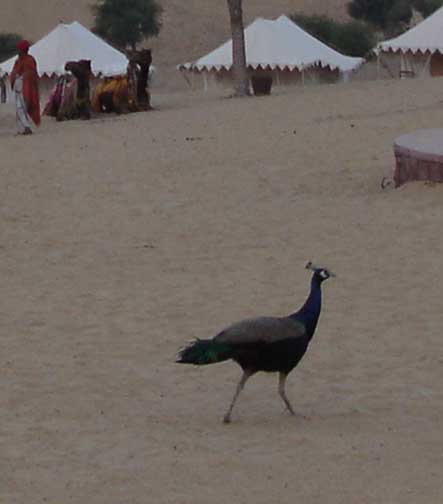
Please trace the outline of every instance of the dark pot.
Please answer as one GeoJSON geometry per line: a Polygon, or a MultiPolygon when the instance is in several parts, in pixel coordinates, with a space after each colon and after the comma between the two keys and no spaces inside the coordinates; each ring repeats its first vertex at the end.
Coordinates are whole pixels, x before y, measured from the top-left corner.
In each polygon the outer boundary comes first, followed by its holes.
{"type": "Polygon", "coordinates": [[[252,76],[251,79],[252,87],[255,95],[270,95],[272,86],[272,76],[252,76]]]}

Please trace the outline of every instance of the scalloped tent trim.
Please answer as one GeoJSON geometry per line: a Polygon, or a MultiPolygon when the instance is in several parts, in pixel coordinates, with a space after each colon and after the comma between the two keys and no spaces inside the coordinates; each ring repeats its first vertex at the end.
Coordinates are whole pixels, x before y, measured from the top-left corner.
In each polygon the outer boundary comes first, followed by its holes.
{"type": "Polygon", "coordinates": [[[439,47],[397,47],[394,45],[386,45],[380,52],[391,52],[395,54],[398,53],[404,54],[411,53],[414,55],[419,54],[425,55],[429,53],[432,54],[438,53],[443,54],[443,47],[437,48],[439,47]]]}
{"type": "MultiPolygon", "coordinates": [[[[258,69],[265,70],[295,71],[301,71],[317,67],[328,68],[332,71],[337,70],[339,66],[321,61],[311,62],[310,66],[296,65],[284,65],[262,64],[263,63],[255,64],[250,64],[246,67],[256,70],[258,69]]],[[[186,63],[177,66],[177,70],[183,71],[183,70],[201,73],[202,72],[220,71],[225,70],[230,72],[232,65],[198,65],[190,63],[186,63]]]]}

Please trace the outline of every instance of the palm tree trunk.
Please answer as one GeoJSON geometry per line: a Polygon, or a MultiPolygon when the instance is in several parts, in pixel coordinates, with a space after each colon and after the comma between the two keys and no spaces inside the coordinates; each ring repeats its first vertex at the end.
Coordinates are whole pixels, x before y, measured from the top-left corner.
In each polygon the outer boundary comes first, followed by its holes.
{"type": "Polygon", "coordinates": [[[246,59],[245,42],[243,21],[242,0],[227,0],[229,9],[232,37],[233,63],[232,69],[233,71],[234,85],[235,95],[240,97],[249,95],[249,81],[246,66],[246,59]]]}

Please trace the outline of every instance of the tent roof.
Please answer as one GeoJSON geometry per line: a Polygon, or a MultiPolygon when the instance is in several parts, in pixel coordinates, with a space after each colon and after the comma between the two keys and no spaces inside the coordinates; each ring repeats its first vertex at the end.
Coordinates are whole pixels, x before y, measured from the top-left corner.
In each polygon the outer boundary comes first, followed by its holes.
{"type": "MultiPolygon", "coordinates": [[[[248,67],[255,69],[260,68],[299,70],[317,65],[324,67],[328,67],[332,70],[338,69],[344,72],[353,70],[363,63],[364,59],[344,56],[323,43],[303,30],[286,16],[282,15],[276,20],[267,20],[259,17],[245,29],[246,58],[248,67]]],[[[232,40],[230,40],[196,61],[179,65],[177,69],[204,71],[230,69],[232,65],[232,40]]]]}
{"type": "Polygon", "coordinates": [[[443,53],[443,6],[430,16],[409,30],[397,37],[380,43],[376,48],[382,51],[405,52],[410,51],[414,53],[419,52],[429,52],[433,53],[437,51],[443,53]]]}
{"type": "MultiPolygon", "coordinates": [[[[60,24],[46,36],[30,47],[29,53],[36,59],[39,75],[60,75],[65,73],[64,66],[67,61],[86,59],[91,59],[93,75],[115,75],[125,73],[128,61],[125,55],[108,44],[76,21],[70,24],[60,24]]],[[[0,64],[0,73],[11,73],[16,56],[0,64]]]]}

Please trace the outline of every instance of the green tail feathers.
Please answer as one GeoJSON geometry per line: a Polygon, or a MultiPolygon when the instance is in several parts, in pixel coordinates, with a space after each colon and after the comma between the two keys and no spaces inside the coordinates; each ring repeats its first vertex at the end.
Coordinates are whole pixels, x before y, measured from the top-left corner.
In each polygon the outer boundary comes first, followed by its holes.
{"type": "Polygon", "coordinates": [[[181,363],[185,363],[199,365],[205,365],[224,361],[232,357],[230,346],[229,345],[217,343],[212,340],[204,340],[198,339],[184,348],[178,354],[176,362],[181,363]]]}

